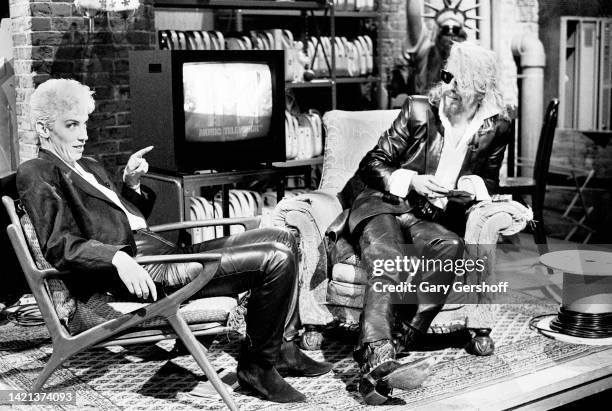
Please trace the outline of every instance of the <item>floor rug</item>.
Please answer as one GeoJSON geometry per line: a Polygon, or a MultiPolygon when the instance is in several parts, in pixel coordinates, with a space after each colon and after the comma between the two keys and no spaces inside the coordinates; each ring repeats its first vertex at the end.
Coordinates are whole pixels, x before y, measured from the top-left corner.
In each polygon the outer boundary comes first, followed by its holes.
{"type": "MultiPolygon", "coordinates": [[[[168,358],[174,344],[171,340],[157,344],[93,349],[74,357],[55,372],[45,386],[47,391],[70,392],[76,396],[76,409],[145,409],[150,410],[225,409],[221,399],[210,387],[201,371],[189,354],[168,358]]],[[[409,406],[424,405],[454,394],[530,373],[606,348],[567,344],[543,337],[529,329],[528,322],[532,316],[556,310],[551,306],[521,305],[506,305],[496,311],[495,326],[492,336],[496,345],[495,353],[488,357],[475,357],[458,348],[413,353],[401,361],[410,361],[433,355],[438,361],[431,376],[421,387],[411,391],[395,391],[392,400],[376,410],[388,409],[398,405],[409,406]]],[[[254,398],[236,385],[235,370],[239,341],[236,334],[218,336],[210,343],[208,356],[226,383],[236,388],[233,395],[242,410],[341,410],[371,408],[364,405],[357,392],[358,370],[352,358],[352,346],[345,341],[328,338],[320,351],[309,353],[315,358],[334,362],[333,372],[317,378],[288,378],[289,382],[308,397],[308,403],[279,405],[254,398]]],[[[24,389],[29,388],[49,357],[51,351],[50,340],[44,327],[19,327],[12,324],[0,326],[0,383],[3,388],[24,389]]],[[[47,405],[39,409],[50,409],[47,405]]]]}

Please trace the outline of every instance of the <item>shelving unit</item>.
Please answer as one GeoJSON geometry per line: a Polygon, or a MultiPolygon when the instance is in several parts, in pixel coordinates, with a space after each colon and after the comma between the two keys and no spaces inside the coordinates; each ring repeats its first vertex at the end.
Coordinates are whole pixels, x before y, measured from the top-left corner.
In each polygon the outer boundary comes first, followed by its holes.
{"type": "MultiPolygon", "coordinates": [[[[236,26],[242,31],[242,19],[246,17],[253,17],[270,18],[279,17],[323,19],[329,19],[329,36],[331,40],[331,52],[329,57],[330,74],[329,78],[318,78],[308,82],[286,82],[285,90],[308,89],[330,89],[329,103],[329,109],[336,109],[338,105],[338,94],[337,85],[362,84],[380,84],[381,78],[375,75],[364,77],[336,77],[336,55],[335,44],[337,19],[372,19],[377,17],[377,13],[373,11],[359,11],[335,10],[334,1],[286,1],[246,0],[155,0],[153,5],[157,8],[184,9],[200,9],[231,10],[236,20],[236,26]]],[[[322,100],[317,96],[316,100],[322,100]]]]}
{"type": "MultiPolygon", "coordinates": [[[[293,17],[302,15],[300,10],[263,10],[255,9],[257,10],[248,9],[240,11],[243,16],[274,16],[293,17]]],[[[335,18],[377,18],[377,12],[366,11],[335,11],[335,18]]],[[[325,17],[325,11],[323,10],[313,10],[316,17],[325,17]]]]}
{"type": "MultiPolygon", "coordinates": [[[[302,82],[287,82],[285,86],[286,89],[306,88],[327,87],[332,87],[332,79],[316,79],[309,82],[304,81],[302,82]]],[[[336,84],[348,84],[371,83],[375,83],[380,82],[380,77],[376,76],[369,77],[339,77],[335,79],[336,84]]]]}
{"type": "MultiPolygon", "coordinates": [[[[231,31],[246,32],[251,29],[283,28],[292,30],[297,39],[304,40],[311,35],[317,37],[322,35],[330,38],[331,51],[328,55],[330,78],[316,78],[310,81],[286,82],[285,89],[290,96],[295,98],[301,108],[315,108],[322,113],[338,106],[338,87],[342,93],[358,92],[356,85],[379,84],[381,80],[376,74],[366,76],[346,77],[338,77],[336,70],[336,34],[337,22],[350,37],[355,34],[376,33],[370,29],[370,19],[377,18],[377,13],[370,11],[335,11],[334,1],[300,1],[230,0],[154,0],[155,9],[189,10],[200,11],[212,9],[216,11],[209,20],[214,22],[213,27],[203,27],[202,30],[216,29],[225,32],[231,31]],[[219,28],[223,25],[227,26],[225,30],[219,28]],[[323,35],[320,27],[325,29],[323,35]]],[[[287,181],[290,176],[302,175],[305,183],[309,185],[313,168],[322,164],[324,158],[320,156],[314,158],[276,162],[269,166],[253,172],[238,172],[201,175],[166,176],[158,174],[151,183],[158,184],[160,189],[176,191],[177,205],[169,204],[159,213],[160,218],[172,213],[179,220],[189,219],[189,203],[188,198],[204,194],[204,188],[212,186],[221,186],[223,194],[223,215],[228,217],[228,186],[238,183],[246,183],[250,180],[266,180],[273,184],[279,198],[283,196],[287,181]]],[[[342,100],[347,102],[355,99],[349,97],[342,100]]],[[[178,21],[176,29],[181,29],[178,21]]]]}
{"type": "Polygon", "coordinates": [[[154,7],[181,8],[198,8],[241,9],[264,10],[311,10],[324,9],[327,7],[325,3],[314,1],[306,1],[294,2],[286,1],[242,0],[154,0],[154,7]]]}

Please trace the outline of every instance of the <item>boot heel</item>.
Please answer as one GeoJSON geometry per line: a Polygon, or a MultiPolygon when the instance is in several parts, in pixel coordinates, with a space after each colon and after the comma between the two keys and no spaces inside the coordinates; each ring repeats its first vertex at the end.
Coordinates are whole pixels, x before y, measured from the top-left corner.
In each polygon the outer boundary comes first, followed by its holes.
{"type": "Polygon", "coordinates": [[[378,383],[369,376],[365,376],[360,379],[359,385],[359,391],[367,405],[381,405],[387,401],[391,392],[391,388],[384,384],[378,383]]]}

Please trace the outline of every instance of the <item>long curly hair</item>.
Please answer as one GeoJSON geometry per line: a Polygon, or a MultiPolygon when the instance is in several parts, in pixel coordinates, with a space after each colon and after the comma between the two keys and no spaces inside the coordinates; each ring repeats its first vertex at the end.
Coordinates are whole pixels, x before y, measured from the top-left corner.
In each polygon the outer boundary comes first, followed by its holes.
{"type": "Polygon", "coordinates": [[[34,130],[36,123],[41,122],[52,129],[55,121],[61,113],[65,113],[78,108],[85,109],[89,115],[95,109],[95,102],[93,98],[93,91],[87,86],[75,80],[69,79],[49,79],[38,86],[30,96],[29,105],[29,118],[34,130]]]}
{"type": "MultiPolygon", "coordinates": [[[[484,104],[491,104],[499,108],[502,116],[507,119],[511,119],[511,110],[504,102],[504,96],[500,86],[501,82],[499,77],[501,72],[496,54],[492,51],[470,42],[453,42],[448,59],[444,68],[454,74],[458,89],[475,93],[477,100],[484,104]]],[[[429,100],[432,104],[439,105],[446,83],[440,82],[429,91],[429,100]]]]}

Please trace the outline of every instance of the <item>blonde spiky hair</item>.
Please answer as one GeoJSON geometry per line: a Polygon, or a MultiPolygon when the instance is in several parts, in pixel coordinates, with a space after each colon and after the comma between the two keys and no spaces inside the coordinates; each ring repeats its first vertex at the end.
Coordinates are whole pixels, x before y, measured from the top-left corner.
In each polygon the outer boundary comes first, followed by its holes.
{"type": "Polygon", "coordinates": [[[65,113],[76,108],[83,108],[89,115],[95,108],[95,102],[93,98],[93,91],[87,86],[75,80],[69,79],[49,79],[37,87],[30,97],[29,104],[29,111],[30,121],[34,129],[37,122],[41,122],[51,129],[58,115],[65,113]]]}

